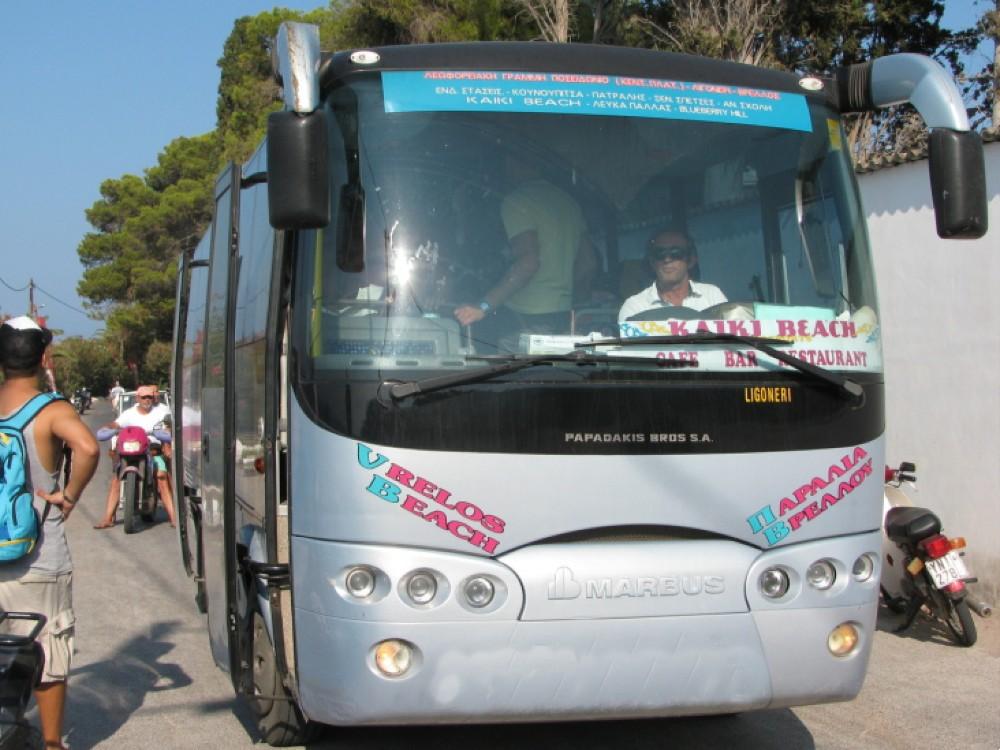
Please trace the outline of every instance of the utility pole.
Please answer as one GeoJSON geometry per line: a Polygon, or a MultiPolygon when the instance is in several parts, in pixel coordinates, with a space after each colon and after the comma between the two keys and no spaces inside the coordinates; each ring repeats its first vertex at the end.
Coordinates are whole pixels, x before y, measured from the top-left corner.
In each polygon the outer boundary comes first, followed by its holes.
{"type": "MultiPolygon", "coordinates": [[[[47,348],[43,355],[42,361],[43,377],[50,391],[55,392],[56,386],[54,372],[54,361],[51,354],[51,350],[47,348]]],[[[29,281],[29,317],[43,327],[46,327],[45,321],[40,321],[38,315],[38,309],[36,305],[34,295],[35,285],[32,277],[29,281]]]]}

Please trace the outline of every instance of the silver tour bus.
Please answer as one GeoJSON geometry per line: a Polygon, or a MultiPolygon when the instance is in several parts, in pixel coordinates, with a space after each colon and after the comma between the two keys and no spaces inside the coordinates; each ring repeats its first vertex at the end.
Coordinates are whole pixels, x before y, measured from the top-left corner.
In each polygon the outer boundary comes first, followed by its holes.
{"type": "Polygon", "coordinates": [[[986,232],[982,147],[953,83],[938,65],[918,55],[895,55],[816,78],[681,55],[602,46],[501,43],[405,46],[321,53],[315,26],[285,24],[274,48],[286,108],[270,116],[267,138],[247,164],[227,167],[216,183],[214,221],[193,254],[183,259],[178,288],[173,393],[183,561],[196,584],[214,658],[256,710],[265,739],[276,746],[300,741],[312,726],[596,719],[726,713],[850,699],[862,688],[877,610],[885,426],[880,321],[867,234],[840,115],[909,101],[930,127],[930,174],[941,236],[976,237],[986,232]]]}

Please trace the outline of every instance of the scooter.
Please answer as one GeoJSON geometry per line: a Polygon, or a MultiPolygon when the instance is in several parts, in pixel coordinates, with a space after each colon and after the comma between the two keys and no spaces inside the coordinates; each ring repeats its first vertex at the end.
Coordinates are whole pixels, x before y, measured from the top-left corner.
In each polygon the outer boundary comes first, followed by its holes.
{"type": "Polygon", "coordinates": [[[77,389],[72,398],[72,404],[79,414],[83,414],[91,406],[92,398],[88,389],[82,388],[81,389],[77,389]]]}
{"type": "Polygon", "coordinates": [[[905,483],[915,487],[916,465],[904,461],[898,468],[886,467],[885,480],[883,539],[883,568],[881,580],[881,591],[884,602],[892,611],[906,615],[896,632],[907,631],[922,610],[946,625],[956,643],[968,647],[977,641],[977,632],[970,608],[985,618],[992,613],[992,607],[971,595],[966,585],[978,581],[970,573],[963,559],[966,542],[963,537],[949,537],[941,533],[942,526],[939,517],[927,508],[914,507],[901,487],[905,483]]]}
{"type": "MultiPolygon", "coordinates": [[[[121,504],[123,511],[123,529],[126,534],[133,534],[141,528],[140,520],[152,524],[159,499],[159,491],[152,458],[160,453],[162,444],[171,442],[170,433],[160,430],[154,430],[150,434],[158,440],[160,444],[152,443],[146,431],[137,426],[122,427],[117,433],[116,451],[120,459],[118,471],[121,504]]],[[[103,428],[96,433],[99,440],[109,440],[116,432],[111,428],[103,428]]]]}
{"type": "Polygon", "coordinates": [[[41,735],[23,719],[35,687],[39,684],[44,664],[44,655],[41,645],[35,640],[47,622],[45,616],[38,613],[14,612],[0,612],[0,629],[7,630],[18,620],[35,623],[27,633],[21,634],[6,632],[0,633],[0,750],[20,750],[41,745],[41,735]]]}

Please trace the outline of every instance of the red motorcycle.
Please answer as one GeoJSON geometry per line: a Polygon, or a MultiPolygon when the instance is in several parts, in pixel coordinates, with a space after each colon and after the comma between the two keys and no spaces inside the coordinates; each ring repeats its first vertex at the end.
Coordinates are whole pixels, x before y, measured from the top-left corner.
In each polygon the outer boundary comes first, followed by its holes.
{"type": "MultiPolygon", "coordinates": [[[[131,426],[122,428],[118,432],[116,450],[120,458],[118,473],[120,484],[120,495],[123,512],[123,526],[126,534],[136,533],[141,527],[140,519],[149,524],[153,521],[157,504],[160,498],[154,463],[154,458],[162,454],[161,444],[152,442],[146,432],[140,427],[131,426]]],[[[167,433],[156,430],[152,434],[160,443],[169,442],[171,437],[167,433]]]]}

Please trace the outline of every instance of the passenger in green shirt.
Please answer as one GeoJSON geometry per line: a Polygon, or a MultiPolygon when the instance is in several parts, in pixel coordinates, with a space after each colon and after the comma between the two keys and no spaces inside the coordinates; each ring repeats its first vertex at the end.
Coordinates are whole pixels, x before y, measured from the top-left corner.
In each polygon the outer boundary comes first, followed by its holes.
{"type": "Polygon", "coordinates": [[[574,297],[583,297],[596,267],[595,253],[587,235],[587,226],[580,207],[568,193],[547,181],[533,176],[507,195],[501,206],[501,215],[512,253],[512,264],[499,282],[485,294],[479,304],[458,306],[454,314],[462,325],[470,325],[481,321],[492,313],[499,313],[508,320],[504,327],[532,333],[569,333],[570,315],[574,297]]]}

